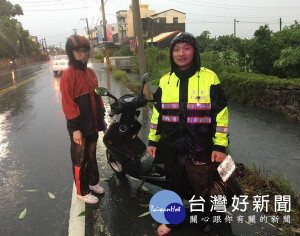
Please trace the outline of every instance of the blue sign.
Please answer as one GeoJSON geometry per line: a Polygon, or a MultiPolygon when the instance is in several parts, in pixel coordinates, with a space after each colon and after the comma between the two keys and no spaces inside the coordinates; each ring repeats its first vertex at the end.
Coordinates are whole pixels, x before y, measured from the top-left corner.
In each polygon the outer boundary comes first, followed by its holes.
{"type": "Polygon", "coordinates": [[[182,222],[185,218],[186,216],[186,212],[181,199],[175,192],[168,190],[164,190],[157,192],[151,199],[149,205],[149,211],[154,220],[155,220],[160,223],[165,224],[178,224],[182,222]]]}
{"type": "Polygon", "coordinates": [[[104,36],[103,37],[104,33],[103,35],[103,29],[102,25],[98,25],[97,28],[97,34],[98,42],[103,42],[104,36]]]}

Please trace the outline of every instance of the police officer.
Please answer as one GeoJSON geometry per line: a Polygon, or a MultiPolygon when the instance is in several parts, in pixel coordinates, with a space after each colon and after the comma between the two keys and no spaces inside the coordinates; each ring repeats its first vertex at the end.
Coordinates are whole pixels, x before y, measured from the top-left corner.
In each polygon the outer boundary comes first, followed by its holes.
{"type": "MultiPolygon", "coordinates": [[[[213,185],[213,162],[222,162],[226,157],[226,148],[228,144],[227,134],[228,118],[227,100],[217,75],[212,71],[201,66],[200,57],[197,42],[194,36],[189,33],[183,32],[175,36],[171,42],[170,53],[171,71],[163,76],[160,80],[159,86],[154,95],[156,102],[151,121],[149,139],[149,144],[147,150],[149,154],[155,157],[158,148],[165,161],[165,166],[170,189],[183,198],[188,198],[189,185],[196,196],[202,197],[208,202],[210,198],[210,190],[213,185]]],[[[172,225],[163,225],[158,228],[159,235],[165,235],[171,230],[172,225]]],[[[204,209],[208,211],[211,209],[204,209]]]]}

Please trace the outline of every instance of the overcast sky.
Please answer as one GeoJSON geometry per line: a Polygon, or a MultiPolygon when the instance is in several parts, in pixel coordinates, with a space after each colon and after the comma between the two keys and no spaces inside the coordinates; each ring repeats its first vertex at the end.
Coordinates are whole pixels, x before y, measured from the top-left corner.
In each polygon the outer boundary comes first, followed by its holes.
{"type": "MultiPolygon", "coordinates": [[[[197,36],[206,30],[210,32],[212,37],[233,34],[234,28],[234,18],[238,21],[236,24],[236,33],[237,37],[246,38],[252,38],[255,31],[262,25],[267,23],[274,32],[279,31],[279,20],[281,17],[283,26],[293,24],[296,19],[300,23],[300,0],[202,0],[141,0],[141,4],[150,4],[149,9],[158,13],[172,8],[180,11],[186,13],[186,31],[192,33],[197,36]]],[[[85,33],[87,17],[90,29],[96,26],[102,18],[100,11],[101,0],[53,0],[49,1],[43,0],[9,0],[14,4],[20,4],[25,15],[16,18],[22,23],[24,29],[29,30],[30,34],[38,37],[39,40],[45,37],[48,45],[53,45],[64,48],[67,37],[74,33],[74,29],[81,34],[85,33]]],[[[120,10],[128,10],[132,0],[104,0],[106,17],[108,23],[116,23],[116,12],[120,10]]]]}

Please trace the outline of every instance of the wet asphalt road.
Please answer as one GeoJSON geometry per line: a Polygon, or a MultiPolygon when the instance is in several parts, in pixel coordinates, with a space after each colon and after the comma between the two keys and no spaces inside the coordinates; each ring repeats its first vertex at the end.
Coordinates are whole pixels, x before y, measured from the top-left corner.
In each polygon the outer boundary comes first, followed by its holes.
{"type": "Polygon", "coordinates": [[[1,109],[0,114],[0,147],[1,151],[0,164],[0,187],[1,191],[0,200],[0,235],[49,235],[49,231],[56,235],[66,235],[68,228],[72,176],[68,153],[69,146],[67,134],[65,130],[65,119],[61,111],[59,85],[59,78],[54,78],[48,64],[42,63],[20,68],[15,73],[15,78],[9,74],[1,75],[1,88],[4,88],[6,80],[16,81],[16,86],[2,91],[0,98],[1,109]],[[27,207],[27,214],[23,220],[19,222],[19,214],[27,207]],[[55,200],[49,197],[48,192],[55,194],[55,200]],[[35,192],[29,192],[25,190],[38,190],[35,192]]]}
{"type": "MultiPolygon", "coordinates": [[[[73,180],[69,150],[69,139],[61,106],[61,97],[59,89],[60,76],[55,78],[48,63],[40,63],[17,69],[13,76],[10,72],[0,76],[0,189],[0,235],[68,235],[73,180]],[[27,207],[27,213],[23,220],[19,221],[19,214],[27,207]],[[55,194],[55,200],[49,197],[48,192],[55,194]],[[38,190],[31,193],[25,190],[38,190]]],[[[139,181],[129,177],[118,179],[106,163],[105,150],[102,144],[102,135],[100,133],[97,150],[97,156],[100,175],[102,179],[101,184],[105,190],[105,194],[101,197],[98,205],[85,205],[85,210],[93,209],[93,211],[85,217],[85,235],[128,236],[156,235],[155,229],[158,225],[150,215],[139,218],[138,216],[149,210],[143,205],[148,204],[152,195],[160,189],[150,184],[145,184],[147,191],[135,194],[139,181]]],[[[97,74],[100,85],[106,88],[117,97],[131,92],[122,83],[113,80],[104,69],[102,64],[90,64],[97,74]]],[[[233,232],[238,235],[253,235],[255,231],[260,231],[259,227],[251,226],[244,224],[233,224],[233,232]]],[[[143,128],[140,134],[141,138],[146,142],[149,125],[149,108],[143,108],[140,118],[143,128]]],[[[179,230],[174,231],[169,235],[199,235],[198,229],[184,224],[179,230]]],[[[105,97],[104,100],[106,108],[109,112],[109,99],[105,97]]]]}

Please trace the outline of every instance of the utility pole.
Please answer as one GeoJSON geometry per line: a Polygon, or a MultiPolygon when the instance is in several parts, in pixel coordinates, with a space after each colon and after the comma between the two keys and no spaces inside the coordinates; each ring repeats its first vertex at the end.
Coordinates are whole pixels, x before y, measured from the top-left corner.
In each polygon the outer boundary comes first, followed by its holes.
{"type": "Polygon", "coordinates": [[[107,37],[107,33],[106,28],[107,22],[105,16],[104,1],[105,0],[101,0],[101,4],[102,18],[102,24],[103,28],[104,40],[106,42],[108,41],[107,37]]]}
{"type": "Polygon", "coordinates": [[[104,51],[106,62],[106,68],[109,70],[111,70],[111,65],[109,57],[108,43],[107,32],[106,28],[107,22],[105,17],[104,0],[101,0],[101,6],[102,18],[102,22],[104,38],[103,41],[104,39],[104,51]]]}
{"type": "Polygon", "coordinates": [[[47,45],[45,37],[44,38],[45,45],[46,51],[46,55],[48,55],[48,52],[47,45]]]}
{"type": "Polygon", "coordinates": [[[60,53],[62,53],[61,43],[63,42],[59,42],[60,46],[60,53]]]}
{"type": "Polygon", "coordinates": [[[280,32],[282,28],[282,21],[280,17],[280,32]]]}
{"type": "Polygon", "coordinates": [[[234,38],[236,38],[236,23],[240,21],[237,21],[234,17],[234,38]]]}
{"type": "MultiPolygon", "coordinates": [[[[141,18],[140,11],[139,0],[132,0],[132,5],[133,21],[134,33],[136,42],[138,49],[138,54],[139,66],[140,74],[141,76],[145,74],[146,72],[146,66],[144,52],[144,44],[142,34],[141,18]]],[[[144,91],[143,91],[147,98],[148,99],[150,99],[150,96],[149,83],[147,83],[144,88],[144,91]]]]}
{"type": "Polygon", "coordinates": [[[77,30],[76,32],[77,29],[73,29],[75,34],[77,34],[77,30]]]}
{"type": "Polygon", "coordinates": [[[91,39],[90,34],[88,22],[88,19],[86,18],[81,18],[81,20],[85,20],[87,25],[88,38],[91,39]]]}
{"type": "Polygon", "coordinates": [[[42,54],[43,54],[45,49],[44,46],[44,39],[42,39],[41,38],[40,43],[42,46],[42,54]]]}
{"type": "Polygon", "coordinates": [[[151,17],[149,21],[150,22],[150,26],[151,38],[151,48],[153,45],[153,33],[154,35],[153,30],[153,20],[151,17]]]}

